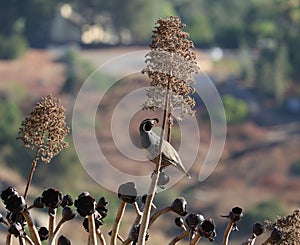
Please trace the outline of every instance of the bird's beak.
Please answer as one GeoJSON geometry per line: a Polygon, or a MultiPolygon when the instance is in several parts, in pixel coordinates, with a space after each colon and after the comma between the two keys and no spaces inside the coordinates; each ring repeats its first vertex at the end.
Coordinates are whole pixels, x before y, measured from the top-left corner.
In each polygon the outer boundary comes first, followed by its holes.
{"type": "Polygon", "coordinates": [[[159,122],[159,119],[158,118],[154,118],[151,120],[151,124],[154,125],[156,125],[154,124],[159,122]]]}

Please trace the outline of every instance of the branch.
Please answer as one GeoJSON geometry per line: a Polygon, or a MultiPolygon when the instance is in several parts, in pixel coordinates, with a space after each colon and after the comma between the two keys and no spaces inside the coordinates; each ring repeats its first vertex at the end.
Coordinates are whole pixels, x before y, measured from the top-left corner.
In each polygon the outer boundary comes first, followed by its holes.
{"type": "Polygon", "coordinates": [[[6,238],[6,245],[12,245],[12,238],[11,240],[12,236],[11,233],[8,232],[6,238]]]}
{"type": "Polygon", "coordinates": [[[271,243],[272,239],[272,237],[270,237],[266,239],[261,245],[267,245],[271,243]]]}
{"type": "Polygon", "coordinates": [[[168,112],[168,129],[167,140],[170,144],[171,140],[172,131],[173,121],[171,112],[168,112]]]}
{"type": "Polygon", "coordinates": [[[171,207],[169,206],[164,208],[163,208],[159,210],[158,210],[154,213],[153,214],[150,218],[149,222],[148,229],[150,229],[150,226],[154,223],[157,218],[163,214],[168,213],[166,212],[172,211],[171,207]]]}
{"type": "Polygon", "coordinates": [[[135,202],[133,203],[137,216],[137,217],[141,217],[143,214],[143,213],[139,208],[137,202],[135,202]]]}
{"type": "Polygon", "coordinates": [[[126,206],[126,202],[122,201],[118,210],[114,224],[112,231],[111,238],[111,243],[109,244],[114,245],[116,245],[117,237],[119,229],[120,223],[121,220],[125,210],[126,206]]]}
{"type": "Polygon", "coordinates": [[[42,245],[38,232],[34,224],[33,223],[33,222],[29,213],[27,210],[24,210],[21,212],[26,220],[28,227],[31,238],[35,245],[42,245]]]}
{"type": "Polygon", "coordinates": [[[65,219],[62,218],[57,225],[55,229],[51,238],[49,236],[49,244],[52,245],[59,230],[63,225],[65,223],[65,219]]]}
{"type": "Polygon", "coordinates": [[[138,240],[138,245],[144,245],[145,243],[146,234],[149,223],[149,220],[151,208],[155,193],[157,187],[157,183],[160,171],[162,156],[162,148],[164,137],[164,133],[166,125],[166,120],[167,114],[169,110],[170,92],[171,79],[169,76],[168,81],[167,91],[166,95],[165,108],[163,116],[162,129],[160,137],[159,149],[159,153],[154,174],[153,173],[151,184],[149,190],[149,194],[147,197],[143,214],[138,240]]]}
{"type": "Polygon", "coordinates": [[[190,245],[196,245],[199,241],[201,239],[201,235],[197,232],[197,233],[190,243],[190,245]]]}
{"type": "Polygon", "coordinates": [[[40,148],[37,148],[35,155],[35,157],[32,163],[31,168],[31,169],[28,179],[25,190],[24,195],[24,196],[25,201],[28,193],[29,187],[32,181],[33,175],[36,168],[37,163],[39,159],[39,156],[40,148]]]}
{"type": "Polygon", "coordinates": [[[229,236],[232,230],[234,223],[234,222],[230,219],[228,224],[224,233],[223,242],[222,244],[224,245],[228,245],[229,236]]]}
{"type": "Polygon", "coordinates": [[[96,232],[97,237],[99,238],[100,244],[101,245],[106,245],[106,242],[103,234],[100,229],[97,229],[96,232]]]}
{"type": "Polygon", "coordinates": [[[179,241],[183,239],[189,235],[189,232],[188,231],[184,231],[179,235],[177,236],[173,239],[172,239],[168,245],[173,245],[177,243],[179,241]]]}
{"type": "Polygon", "coordinates": [[[18,238],[19,242],[19,245],[25,245],[25,242],[23,237],[19,236],[18,238]]]}
{"type": "Polygon", "coordinates": [[[90,215],[88,215],[88,219],[89,235],[89,239],[90,245],[97,245],[97,242],[95,228],[95,224],[94,215],[92,214],[90,215]]]}
{"type": "Polygon", "coordinates": [[[52,242],[53,239],[54,241],[54,229],[56,217],[56,209],[52,209],[49,213],[49,221],[48,226],[49,236],[48,240],[52,242]]]}
{"type": "Polygon", "coordinates": [[[29,238],[31,237],[28,237],[25,233],[24,238],[25,240],[28,244],[33,245],[34,245],[33,241],[29,238]]]}

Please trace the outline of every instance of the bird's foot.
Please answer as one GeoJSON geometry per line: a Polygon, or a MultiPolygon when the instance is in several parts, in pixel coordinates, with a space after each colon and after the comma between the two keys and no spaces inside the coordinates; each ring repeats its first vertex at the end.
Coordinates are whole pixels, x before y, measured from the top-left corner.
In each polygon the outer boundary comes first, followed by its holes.
{"type": "Polygon", "coordinates": [[[151,175],[151,179],[152,178],[159,173],[157,172],[159,171],[154,170],[151,175]]]}

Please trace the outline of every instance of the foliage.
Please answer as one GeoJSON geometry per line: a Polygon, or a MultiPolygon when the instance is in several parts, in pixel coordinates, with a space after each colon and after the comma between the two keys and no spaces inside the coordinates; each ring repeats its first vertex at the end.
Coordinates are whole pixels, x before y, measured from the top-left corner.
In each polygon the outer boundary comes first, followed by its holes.
{"type": "Polygon", "coordinates": [[[253,208],[249,210],[245,216],[245,222],[249,224],[251,224],[257,222],[262,222],[266,219],[273,221],[275,220],[277,216],[284,215],[285,211],[280,201],[276,200],[268,200],[270,201],[265,201],[258,204],[253,208]]]}
{"type": "Polygon", "coordinates": [[[289,81],[289,76],[290,64],[288,58],[288,50],[286,46],[280,46],[276,48],[268,48],[264,49],[261,53],[261,57],[258,61],[256,65],[256,78],[255,82],[260,91],[274,98],[278,105],[280,105],[283,103],[285,95],[285,91],[289,81]]]}
{"type": "Polygon", "coordinates": [[[0,35],[0,59],[15,59],[21,57],[26,51],[28,47],[26,39],[22,36],[18,35],[15,35],[7,37],[0,35]]]}
{"type": "Polygon", "coordinates": [[[15,138],[16,132],[17,131],[22,117],[22,113],[19,108],[17,104],[12,101],[4,99],[0,99],[0,118],[1,116],[0,125],[0,146],[2,146],[5,144],[11,144],[15,138]]]}
{"type": "Polygon", "coordinates": [[[67,93],[72,95],[76,95],[79,90],[84,82],[92,73],[96,71],[90,79],[94,80],[89,82],[91,82],[91,87],[98,90],[98,89],[105,88],[110,82],[108,75],[98,72],[93,65],[89,62],[81,58],[78,53],[74,50],[70,49],[59,59],[67,65],[66,72],[66,79],[62,88],[62,92],[67,93]]]}
{"type": "Polygon", "coordinates": [[[242,100],[234,97],[230,95],[226,95],[222,98],[226,116],[227,123],[231,124],[236,123],[242,122],[247,118],[248,114],[248,107],[246,103],[242,100]]]}
{"type": "Polygon", "coordinates": [[[290,173],[293,175],[300,176],[300,160],[296,161],[293,165],[291,165],[290,169],[290,173]]]}

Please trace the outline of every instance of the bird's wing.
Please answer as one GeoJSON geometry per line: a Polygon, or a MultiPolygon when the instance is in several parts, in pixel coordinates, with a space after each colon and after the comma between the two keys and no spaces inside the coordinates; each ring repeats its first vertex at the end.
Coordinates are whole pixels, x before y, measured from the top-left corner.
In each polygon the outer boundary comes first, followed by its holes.
{"type": "Polygon", "coordinates": [[[180,158],[178,153],[177,152],[171,144],[165,141],[164,142],[162,156],[166,161],[168,161],[174,166],[188,177],[190,178],[191,177],[184,167],[182,162],[180,158]]]}
{"type": "Polygon", "coordinates": [[[163,147],[162,151],[166,158],[171,161],[171,162],[176,163],[182,164],[182,162],[179,156],[179,155],[175,149],[169,142],[165,141],[163,143],[163,147]]]}

